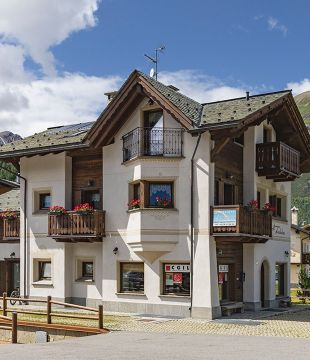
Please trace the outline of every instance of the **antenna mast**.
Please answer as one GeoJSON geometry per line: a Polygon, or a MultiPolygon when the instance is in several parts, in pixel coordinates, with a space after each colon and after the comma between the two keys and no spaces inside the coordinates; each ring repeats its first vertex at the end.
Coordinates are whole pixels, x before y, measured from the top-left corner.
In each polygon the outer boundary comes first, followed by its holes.
{"type": "Polygon", "coordinates": [[[159,56],[159,52],[163,53],[164,49],[165,51],[165,46],[163,45],[158,48],[155,48],[155,58],[150,56],[146,54],[143,55],[151,61],[151,62],[155,64],[155,71],[152,71],[153,69],[151,71],[151,77],[154,77],[156,81],[157,80],[158,74],[158,70],[159,56]]]}

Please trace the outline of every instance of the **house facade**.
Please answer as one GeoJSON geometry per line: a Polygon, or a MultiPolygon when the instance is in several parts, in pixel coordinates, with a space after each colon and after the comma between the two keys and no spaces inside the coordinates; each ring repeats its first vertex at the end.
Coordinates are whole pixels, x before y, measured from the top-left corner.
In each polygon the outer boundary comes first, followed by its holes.
{"type": "Polygon", "coordinates": [[[95,123],[89,123],[53,128],[0,148],[0,159],[14,163],[22,175],[20,230],[21,292],[26,296],[40,298],[49,295],[55,298],[81,304],[93,305],[103,303],[105,310],[112,311],[212,318],[221,316],[221,304],[242,302],[248,310],[276,306],[279,301],[289,297],[290,281],[290,183],[302,173],[309,170],[309,135],[291,94],[289,91],[252,96],[213,103],[201,104],[183,95],[174,87],[164,85],[135,70],[114,97],[95,123]],[[50,206],[59,206],[67,209],[66,213],[49,213],[50,206]],[[79,204],[89,203],[94,210],[88,211],[79,204]]]}

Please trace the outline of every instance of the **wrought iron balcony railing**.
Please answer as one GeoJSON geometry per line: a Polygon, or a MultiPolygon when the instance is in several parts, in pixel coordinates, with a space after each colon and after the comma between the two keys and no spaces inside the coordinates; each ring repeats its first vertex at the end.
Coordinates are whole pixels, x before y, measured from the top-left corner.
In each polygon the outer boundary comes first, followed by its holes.
{"type": "Polygon", "coordinates": [[[184,131],[183,129],[161,128],[139,128],[141,127],[135,129],[123,136],[123,161],[125,162],[134,158],[142,156],[152,156],[175,157],[183,157],[183,137],[184,131]]]}
{"type": "Polygon", "coordinates": [[[276,181],[291,181],[296,179],[300,174],[300,153],[296,150],[292,148],[284,143],[280,142],[272,142],[270,143],[264,143],[256,145],[256,170],[259,176],[265,176],[270,179],[274,179],[276,181]]]}

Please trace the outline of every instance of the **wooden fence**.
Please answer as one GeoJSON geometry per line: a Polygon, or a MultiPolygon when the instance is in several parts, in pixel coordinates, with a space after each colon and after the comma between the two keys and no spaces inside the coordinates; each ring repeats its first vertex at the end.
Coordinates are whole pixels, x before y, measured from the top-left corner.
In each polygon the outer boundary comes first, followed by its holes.
{"type": "Polygon", "coordinates": [[[4,330],[8,330],[11,331],[12,335],[11,338],[11,342],[12,344],[16,344],[17,342],[17,313],[18,312],[14,311],[12,313],[12,318],[8,317],[4,315],[2,317],[0,314],[0,329],[4,330]]]}
{"type": "Polygon", "coordinates": [[[98,329],[103,329],[103,305],[99,305],[98,308],[89,307],[53,300],[51,296],[47,296],[47,300],[39,299],[30,299],[24,298],[8,297],[6,293],[3,293],[3,316],[6,317],[8,313],[16,313],[32,315],[39,315],[46,316],[46,324],[52,324],[52,317],[65,318],[69,318],[85,320],[96,320],[98,323],[98,329]],[[46,304],[46,312],[42,312],[27,310],[20,309],[14,310],[7,306],[10,300],[27,303],[40,303],[46,304]],[[65,314],[52,311],[52,305],[58,305],[63,306],[67,308],[73,308],[87,311],[95,313],[97,315],[67,313],[65,314]]]}

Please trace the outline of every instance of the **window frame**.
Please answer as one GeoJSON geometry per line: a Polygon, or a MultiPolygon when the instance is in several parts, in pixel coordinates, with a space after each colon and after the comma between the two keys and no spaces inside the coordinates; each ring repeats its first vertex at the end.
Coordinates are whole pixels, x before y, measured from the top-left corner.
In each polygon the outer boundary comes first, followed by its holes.
{"type": "Polygon", "coordinates": [[[285,296],[285,287],[286,289],[285,282],[285,276],[286,264],[284,263],[276,263],[275,266],[275,294],[276,298],[285,296]],[[278,273],[278,277],[280,273],[280,279],[277,280],[277,267],[280,267],[280,271],[278,273]]]}
{"type": "Polygon", "coordinates": [[[126,294],[144,294],[145,288],[145,263],[143,262],[133,261],[135,262],[126,261],[122,261],[120,262],[119,263],[119,293],[126,294]],[[142,265],[143,273],[143,290],[139,291],[140,290],[135,290],[131,291],[127,289],[128,290],[124,290],[123,283],[124,279],[123,278],[123,269],[124,265],[133,265],[131,264],[139,265],[137,264],[142,265]]]}
{"type": "Polygon", "coordinates": [[[161,280],[162,278],[161,294],[165,296],[170,296],[185,297],[189,297],[190,295],[190,285],[191,279],[190,275],[191,275],[190,270],[189,272],[185,272],[179,271],[182,273],[184,273],[189,274],[189,288],[188,292],[184,293],[170,292],[166,290],[166,274],[168,273],[170,273],[165,271],[165,266],[168,265],[181,265],[190,266],[190,263],[181,261],[179,262],[171,262],[167,261],[162,263],[162,273],[161,280]]]}
{"type": "Polygon", "coordinates": [[[94,280],[94,262],[90,260],[85,261],[82,260],[81,264],[82,268],[82,279],[93,280],[94,280]],[[92,264],[92,271],[91,275],[87,274],[86,269],[86,268],[88,264],[92,264]]]}
{"type": "Polygon", "coordinates": [[[275,209],[275,210],[272,215],[275,219],[277,219],[287,221],[287,206],[286,208],[287,200],[287,196],[282,196],[277,194],[271,193],[273,194],[269,194],[269,199],[268,197],[269,202],[275,209]],[[280,202],[280,207],[279,205],[280,202]]]}
{"type": "Polygon", "coordinates": [[[52,264],[51,260],[38,260],[38,281],[51,281],[52,279],[52,264]],[[44,276],[44,270],[45,272],[44,265],[49,264],[50,264],[50,277],[44,276]]]}

